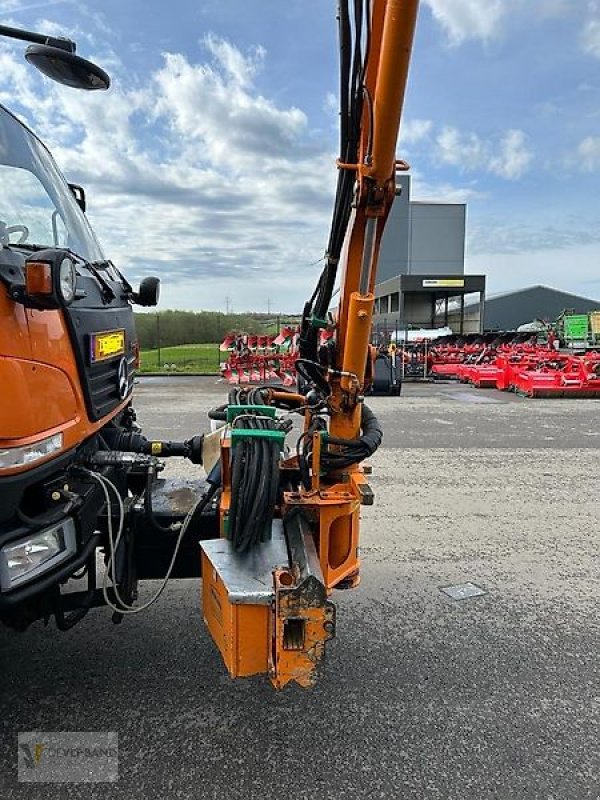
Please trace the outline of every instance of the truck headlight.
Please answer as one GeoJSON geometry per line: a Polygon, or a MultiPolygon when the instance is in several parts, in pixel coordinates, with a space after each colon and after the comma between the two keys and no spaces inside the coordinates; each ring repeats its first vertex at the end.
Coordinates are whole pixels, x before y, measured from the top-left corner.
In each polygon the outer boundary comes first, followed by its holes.
{"type": "Polygon", "coordinates": [[[6,544],[0,551],[0,587],[1,591],[7,591],[31,580],[61,563],[76,553],[77,549],[74,521],[68,517],[63,522],[16,541],[6,544]]]}
{"type": "Polygon", "coordinates": [[[60,293],[65,304],[69,304],[74,298],[76,286],[76,270],[75,265],[70,258],[65,257],[60,264],[58,285],[60,293]]]}
{"type": "Polygon", "coordinates": [[[61,450],[63,446],[63,434],[59,433],[52,436],[29,445],[19,447],[0,449],[0,471],[22,466],[33,463],[61,450]]]}

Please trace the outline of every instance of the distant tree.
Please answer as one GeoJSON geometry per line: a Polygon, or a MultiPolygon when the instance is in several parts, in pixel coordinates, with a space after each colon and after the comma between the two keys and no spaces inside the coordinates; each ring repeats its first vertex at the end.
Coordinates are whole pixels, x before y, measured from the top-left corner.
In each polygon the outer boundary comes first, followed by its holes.
{"type": "MultiPolygon", "coordinates": [[[[136,326],[141,349],[156,349],[158,345],[158,334],[160,330],[160,345],[164,347],[185,344],[220,343],[226,334],[232,332],[256,334],[271,332],[274,323],[273,316],[261,314],[224,314],[220,312],[207,311],[195,312],[170,310],[153,313],[135,313],[136,326]]],[[[285,322],[291,321],[287,316],[285,322]]]]}

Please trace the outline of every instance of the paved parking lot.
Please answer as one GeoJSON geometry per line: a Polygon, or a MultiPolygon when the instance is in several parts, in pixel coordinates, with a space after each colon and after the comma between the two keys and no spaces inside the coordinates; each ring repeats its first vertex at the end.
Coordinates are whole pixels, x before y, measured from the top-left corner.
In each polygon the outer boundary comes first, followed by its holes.
{"type": "MultiPolygon", "coordinates": [[[[600,403],[586,400],[537,401],[443,384],[406,387],[402,398],[374,398],[370,403],[385,425],[385,445],[373,460],[376,506],[365,510],[362,530],[363,580],[357,592],[337,593],[338,637],[329,648],[319,684],[308,692],[293,687],[276,694],[264,678],[230,681],[201,622],[198,583],[189,580],[170,587],[158,606],[113,627],[108,612],[96,611],[69,634],[38,624],[23,636],[0,630],[0,663],[2,672],[0,798],[97,797],[138,798],[284,798],[338,800],[345,797],[444,800],[599,798],[600,644],[599,471],[600,403]],[[119,733],[120,779],[113,785],[19,785],[16,780],[16,732],[30,730],[111,730],[119,733]],[[469,581],[485,589],[484,596],[454,602],[439,588],[469,581]]],[[[136,388],[139,416],[149,436],[179,438],[207,429],[205,410],[223,401],[226,388],[212,379],[143,379],[136,388]]]]}

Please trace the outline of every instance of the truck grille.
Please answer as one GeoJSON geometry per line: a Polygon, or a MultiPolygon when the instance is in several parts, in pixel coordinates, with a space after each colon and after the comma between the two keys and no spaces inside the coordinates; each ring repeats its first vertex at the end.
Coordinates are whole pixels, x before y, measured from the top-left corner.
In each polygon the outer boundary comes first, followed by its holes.
{"type": "MultiPolygon", "coordinates": [[[[120,394],[119,383],[120,379],[119,368],[122,356],[107,361],[99,362],[89,366],[87,375],[89,388],[89,395],[92,415],[93,419],[100,419],[122,402],[123,398],[120,394]]],[[[127,380],[128,386],[126,394],[129,395],[132,389],[135,372],[134,366],[135,358],[133,354],[128,354],[126,358],[127,364],[127,380]]]]}

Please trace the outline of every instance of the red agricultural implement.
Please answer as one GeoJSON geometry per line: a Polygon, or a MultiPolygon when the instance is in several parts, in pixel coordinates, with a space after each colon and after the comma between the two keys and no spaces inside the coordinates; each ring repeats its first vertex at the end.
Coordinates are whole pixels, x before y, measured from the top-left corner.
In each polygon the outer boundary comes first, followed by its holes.
{"type": "Polygon", "coordinates": [[[292,386],[296,379],[295,362],[298,357],[297,348],[298,330],[290,327],[284,327],[277,336],[241,334],[229,333],[220,345],[220,351],[228,353],[227,361],[221,365],[221,374],[231,384],[257,383],[261,384],[279,382],[286,386],[292,386]]]}
{"type": "Polygon", "coordinates": [[[513,388],[517,393],[530,397],[564,397],[593,398],[600,397],[600,354],[596,352],[583,355],[553,354],[549,357],[547,352],[534,366],[521,366],[513,372],[513,388]]]}
{"type": "MultiPolygon", "coordinates": [[[[221,366],[221,374],[230,384],[261,384],[280,383],[289,388],[296,383],[296,362],[299,357],[298,341],[299,329],[286,326],[275,336],[260,336],[245,334],[228,333],[220,346],[221,352],[228,353],[228,358],[221,366]]],[[[332,331],[325,330],[320,332],[320,345],[325,344],[333,335],[332,331]]]]}
{"type": "Polygon", "coordinates": [[[436,342],[430,350],[433,361],[430,374],[437,378],[453,378],[476,387],[513,391],[526,397],[576,397],[583,398],[600,397],[600,352],[594,351],[578,354],[555,350],[551,344],[539,344],[529,334],[525,337],[502,335],[495,338],[481,337],[460,340],[456,337],[450,337],[445,341],[436,342]]]}

